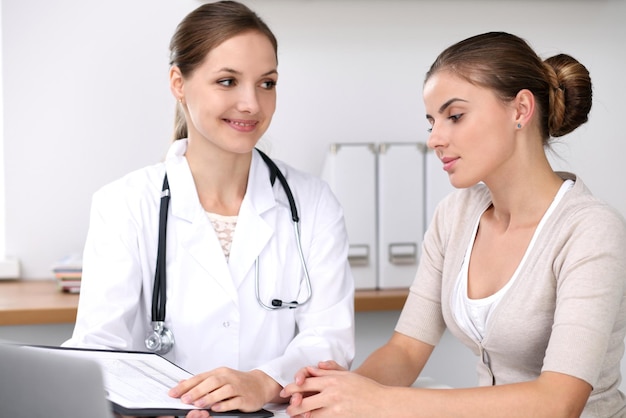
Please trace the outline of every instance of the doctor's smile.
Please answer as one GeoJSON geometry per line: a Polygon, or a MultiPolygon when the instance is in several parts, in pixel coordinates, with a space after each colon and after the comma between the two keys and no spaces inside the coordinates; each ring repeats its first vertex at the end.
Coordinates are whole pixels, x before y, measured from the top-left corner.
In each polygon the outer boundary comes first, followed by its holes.
{"type": "Polygon", "coordinates": [[[250,132],[254,130],[258,124],[260,122],[256,121],[237,120],[233,119],[223,119],[223,120],[236,130],[244,132],[250,132]]]}

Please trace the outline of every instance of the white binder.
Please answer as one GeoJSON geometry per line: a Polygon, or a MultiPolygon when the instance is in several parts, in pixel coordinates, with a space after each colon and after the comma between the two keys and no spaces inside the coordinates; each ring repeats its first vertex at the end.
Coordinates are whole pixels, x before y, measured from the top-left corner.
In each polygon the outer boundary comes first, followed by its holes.
{"type": "Polygon", "coordinates": [[[424,229],[425,215],[425,158],[426,146],[422,143],[415,142],[411,143],[383,143],[379,145],[378,162],[378,191],[379,259],[378,288],[405,288],[410,286],[413,281],[417,268],[424,229]]]}
{"type": "Polygon", "coordinates": [[[331,145],[330,151],[327,155],[322,173],[322,177],[329,185],[343,207],[350,246],[349,253],[349,259],[355,282],[355,289],[373,289],[377,287],[377,199],[376,184],[377,170],[376,145],[372,143],[337,143],[331,145]]]}

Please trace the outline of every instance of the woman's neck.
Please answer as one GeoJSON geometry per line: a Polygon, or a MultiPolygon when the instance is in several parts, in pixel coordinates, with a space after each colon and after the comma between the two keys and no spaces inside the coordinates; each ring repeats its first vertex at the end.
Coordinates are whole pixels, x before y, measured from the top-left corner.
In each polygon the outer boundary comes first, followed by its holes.
{"type": "Polygon", "coordinates": [[[552,169],[546,159],[544,163],[520,170],[507,176],[500,176],[498,180],[485,182],[491,193],[492,201],[491,213],[494,221],[500,224],[502,228],[520,228],[536,226],[553,200],[564,181],[552,169]]]}

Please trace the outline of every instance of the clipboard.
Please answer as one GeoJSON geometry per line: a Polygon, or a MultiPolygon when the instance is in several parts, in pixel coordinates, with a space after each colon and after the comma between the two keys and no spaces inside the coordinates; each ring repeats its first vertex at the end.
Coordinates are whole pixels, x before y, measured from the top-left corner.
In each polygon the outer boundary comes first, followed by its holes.
{"type": "MultiPolygon", "coordinates": [[[[190,411],[198,408],[183,403],[178,399],[169,397],[166,392],[181,380],[194,376],[165,358],[155,353],[143,352],[43,346],[23,346],[35,351],[52,352],[67,356],[91,360],[99,365],[101,375],[94,377],[98,379],[103,379],[105,395],[113,411],[122,415],[141,416],[184,416],[190,411]]],[[[265,418],[275,416],[272,412],[262,409],[252,412],[243,412],[238,410],[223,412],[217,412],[206,409],[213,417],[242,418],[265,418]]]]}
{"type": "MultiPolygon", "coordinates": [[[[151,417],[168,416],[183,417],[191,410],[185,409],[129,409],[122,407],[118,404],[112,403],[114,412],[123,415],[127,415],[135,417],[151,417]]],[[[265,418],[274,417],[273,413],[264,409],[252,412],[244,412],[236,410],[225,412],[217,412],[206,409],[210,414],[211,417],[238,418],[265,418]]]]}

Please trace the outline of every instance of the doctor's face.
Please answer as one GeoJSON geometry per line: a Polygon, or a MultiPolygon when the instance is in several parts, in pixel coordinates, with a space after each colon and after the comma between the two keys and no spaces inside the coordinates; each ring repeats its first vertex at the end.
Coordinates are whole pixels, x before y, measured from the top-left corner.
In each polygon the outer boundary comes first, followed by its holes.
{"type": "Polygon", "coordinates": [[[440,159],[452,185],[457,188],[467,188],[481,181],[489,183],[489,179],[506,178],[514,166],[511,162],[515,154],[515,108],[499,99],[492,90],[475,85],[447,71],[441,71],[431,76],[425,84],[423,94],[427,119],[432,127],[428,141],[428,145],[440,159]]]}
{"type": "Polygon", "coordinates": [[[201,142],[205,145],[211,145],[228,152],[241,153],[250,152],[268,128],[276,107],[277,60],[273,46],[265,35],[251,30],[228,39],[209,52],[203,62],[194,70],[190,76],[182,80],[183,98],[188,127],[190,146],[195,142],[201,142]]]}

